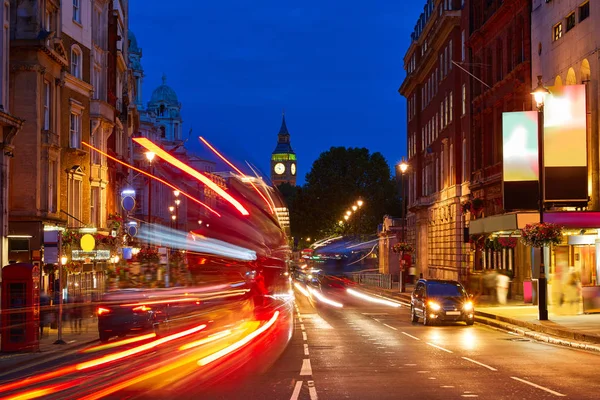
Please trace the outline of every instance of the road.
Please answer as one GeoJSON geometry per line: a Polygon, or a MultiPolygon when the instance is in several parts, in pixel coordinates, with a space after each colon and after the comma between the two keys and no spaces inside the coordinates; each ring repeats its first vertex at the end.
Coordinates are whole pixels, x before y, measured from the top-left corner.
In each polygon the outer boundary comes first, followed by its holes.
{"type": "MultiPolygon", "coordinates": [[[[308,289],[300,284],[295,290],[295,303],[288,302],[277,308],[279,317],[275,319],[271,309],[259,327],[265,327],[263,333],[234,352],[207,365],[199,366],[197,360],[215,353],[215,347],[181,351],[181,345],[191,341],[185,337],[174,340],[171,346],[159,346],[118,363],[109,363],[104,367],[81,370],[9,391],[0,392],[0,397],[27,389],[30,395],[41,388],[53,388],[43,397],[60,398],[128,398],[153,399],[190,398],[217,399],[288,399],[292,400],[339,399],[551,399],[561,397],[576,399],[596,399],[600,390],[597,372],[600,368],[599,354],[540,343],[482,325],[466,326],[462,323],[440,326],[426,326],[410,323],[409,308],[396,303],[380,304],[350,295],[344,288],[318,290],[314,288],[308,297],[303,294],[308,289]]],[[[88,353],[77,353],[58,361],[19,372],[21,378],[38,376],[90,360],[88,353]]],[[[224,327],[235,333],[220,339],[224,326],[212,327],[208,324],[193,340],[215,338],[211,344],[221,349],[245,336],[240,327],[224,327]]],[[[20,376],[11,373],[0,385],[20,376]]],[[[93,356],[112,354],[99,352],[93,356]]]]}

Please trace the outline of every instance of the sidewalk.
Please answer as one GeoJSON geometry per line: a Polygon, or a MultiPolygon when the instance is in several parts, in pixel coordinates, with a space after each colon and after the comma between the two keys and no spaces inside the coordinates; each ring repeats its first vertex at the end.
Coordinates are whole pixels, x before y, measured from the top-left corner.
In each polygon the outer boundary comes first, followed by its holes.
{"type": "MultiPolygon", "coordinates": [[[[549,307],[549,321],[538,321],[538,307],[518,301],[510,301],[505,305],[498,305],[490,304],[483,299],[478,299],[475,304],[475,321],[519,334],[537,340],[559,345],[600,352],[600,314],[558,315],[549,307]]],[[[401,293],[396,289],[383,289],[361,285],[362,288],[375,293],[398,299],[406,303],[410,303],[410,298],[414,285],[406,285],[406,293],[401,293]]]]}
{"type": "MultiPolygon", "coordinates": [[[[70,321],[63,321],[62,338],[67,344],[54,344],[58,337],[58,329],[44,328],[44,336],[40,338],[39,351],[31,352],[0,352],[0,372],[5,372],[14,371],[16,368],[42,360],[46,362],[78,350],[85,346],[98,340],[97,317],[82,318],[81,330],[72,327],[70,321]]],[[[3,379],[0,374],[0,381],[3,379]]]]}

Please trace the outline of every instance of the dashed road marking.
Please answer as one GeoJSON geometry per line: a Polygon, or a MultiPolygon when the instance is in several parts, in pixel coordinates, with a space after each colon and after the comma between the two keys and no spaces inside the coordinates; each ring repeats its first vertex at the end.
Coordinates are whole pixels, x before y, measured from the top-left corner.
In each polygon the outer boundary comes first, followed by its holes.
{"type": "Polygon", "coordinates": [[[426,342],[426,344],[449,353],[453,353],[453,352],[449,350],[435,344],[428,342],[426,342]]]}
{"type": "Polygon", "coordinates": [[[302,387],[303,381],[296,381],[296,383],[293,391],[290,400],[297,400],[299,397],[300,391],[302,387]]]}
{"type": "Polygon", "coordinates": [[[302,340],[307,341],[307,335],[305,331],[302,332],[303,338],[304,339],[302,340]]]}
{"type": "Polygon", "coordinates": [[[301,329],[304,330],[305,330],[305,328],[304,324],[301,324],[301,329]]]}
{"type": "Polygon", "coordinates": [[[315,385],[314,386],[314,381],[308,381],[307,383],[309,390],[309,395],[311,400],[317,400],[318,398],[315,385]]]}
{"type": "Polygon", "coordinates": [[[383,325],[389,328],[397,331],[398,329],[394,327],[387,324],[383,323],[383,325]]]}
{"type": "Polygon", "coordinates": [[[567,395],[552,390],[547,388],[528,381],[517,377],[510,377],[513,379],[529,385],[545,391],[559,397],[564,397],[567,395]]]}
{"type": "Polygon", "coordinates": [[[454,386],[450,385],[443,385],[439,387],[443,388],[454,388],[454,386]]]}
{"type": "Polygon", "coordinates": [[[461,357],[466,360],[484,367],[489,369],[493,371],[497,371],[497,369],[482,363],[466,357],[461,357]]]}
{"type": "Polygon", "coordinates": [[[310,359],[303,359],[303,362],[300,373],[301,376],[308,376],[312,375],[312,371],[310,359]]]}
{"type": "Polygon", "coordinates": [[[309,353],[308,344],[304,344],[304,353],[305,355],[309,355],[309,353]]]}
{"type": "Polygon", "coordinates": [[[302,323],[303,321],[304,320],[300,317],[298,317],[299,322],[302,323]]]}
{"type": "Polygon", "coordinates": [[[420,340],[420,339],[416,337],[405,332],[400,332],[403,334],[411,338],[416,340],[420,340]]]}

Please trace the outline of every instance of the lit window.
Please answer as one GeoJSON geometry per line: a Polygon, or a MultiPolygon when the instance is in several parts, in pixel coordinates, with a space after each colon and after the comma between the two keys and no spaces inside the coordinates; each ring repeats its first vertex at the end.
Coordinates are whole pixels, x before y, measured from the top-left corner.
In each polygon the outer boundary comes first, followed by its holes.
{"type": "Polygon", "coordinates": [[[44,100],[44,114],[43,129],[45,130],[49,130],[50,128],[50,117],[51,97],[51,93],[50,82],[44,80],[44,94],[43,92],[44,100]]]}
{"type": "Polygon", "coordinates": [[[81,23],[81,0],[73,0],[73,20],[79,23],[81,23]]]}
{"type": "Polygon", "coordinates": [[[466,86],[464,83],[462,86],[462,115],[465,115],[466,113],[466,86]]]}
{"type": "Polygon", "coordinates": [[[553,34],[554,32],[553,38],[554,36],[554,41],[556,41],[562,37],[562,23],[558,23],[560,24],[555,25],[553,29],[553,34]]]}

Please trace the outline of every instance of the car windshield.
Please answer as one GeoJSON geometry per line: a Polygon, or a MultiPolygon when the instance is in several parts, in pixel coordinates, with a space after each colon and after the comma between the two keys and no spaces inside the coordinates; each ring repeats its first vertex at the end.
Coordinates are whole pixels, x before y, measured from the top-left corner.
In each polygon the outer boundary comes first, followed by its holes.
{"type": "Polygon", "coordinates": [[[455,283],[434,283],[428,285],[428,295],[435,297],[461,297],[465,294],[463,288],[459,284],[455,283]]]}

